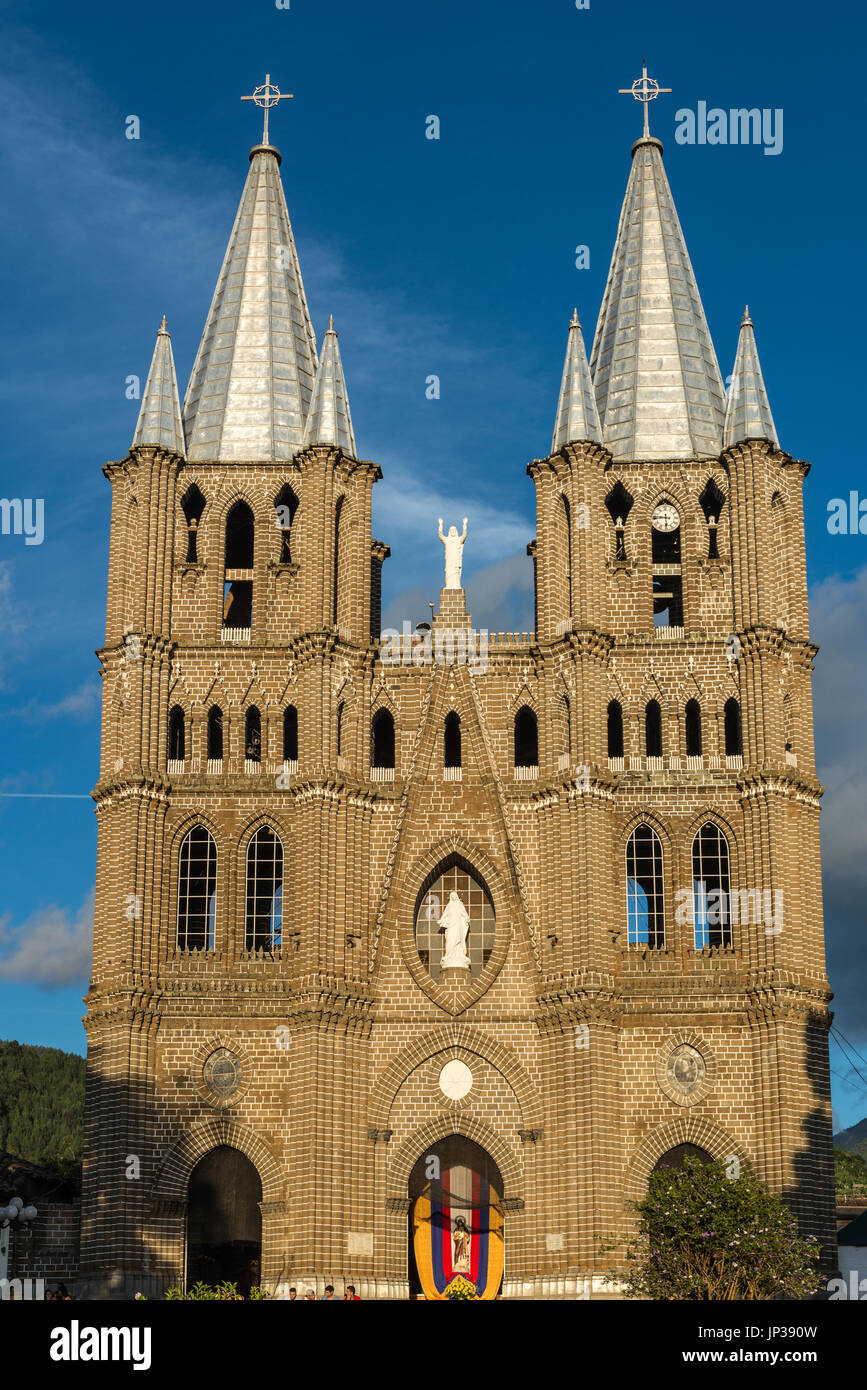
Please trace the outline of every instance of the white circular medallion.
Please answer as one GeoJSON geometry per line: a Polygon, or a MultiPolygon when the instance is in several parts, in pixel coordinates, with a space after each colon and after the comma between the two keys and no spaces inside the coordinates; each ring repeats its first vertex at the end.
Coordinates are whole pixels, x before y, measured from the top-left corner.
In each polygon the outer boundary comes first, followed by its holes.
{"type": "Polygon", "coordinates": [[[467,1065],[458,1059],[454,1059],[444,1065],[439,1076],[439,1087],[445,1096],[453,1100],[460,1100],[472,1089],[473,1079],[472,1073],[467,1065]]]}

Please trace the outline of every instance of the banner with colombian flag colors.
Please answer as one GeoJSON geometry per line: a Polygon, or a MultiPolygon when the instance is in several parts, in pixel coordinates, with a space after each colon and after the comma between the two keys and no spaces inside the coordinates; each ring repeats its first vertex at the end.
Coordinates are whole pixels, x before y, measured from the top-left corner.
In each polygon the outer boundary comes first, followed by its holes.
{"type": "Polygon", "coordinates": [[[498,1294],[502,1278],[504,1257],[502,1208],[499,1195],[486,1178],[466,1166],[454,1166],[443,1170],[439,1181],[430,1183],[414,1203],[412,1218],[414,1251],[418,1275],[426,1300],[446,1300],[448,1287],[456,1279],[467,1280],[475,1289],[477,1299],[492,1300],[498,1294]]]}

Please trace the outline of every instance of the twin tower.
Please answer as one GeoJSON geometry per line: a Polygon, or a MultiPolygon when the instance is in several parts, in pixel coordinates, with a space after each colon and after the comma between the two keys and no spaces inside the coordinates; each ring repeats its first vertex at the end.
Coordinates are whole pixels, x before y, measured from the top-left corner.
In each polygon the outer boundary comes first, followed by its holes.
{"type": "MultiPolygon", "coordinates": [[[[656,1166],[692,1152],[749,1165],[792,1204],[804,1231],[833,1242],[832,1161],[820,868],[802,500],[807,466],[780,449],[747,313],[726,394],[656,138],[637,140],[591,357],[573,317],[550,454],[527,465],[536,490],[535,632],[492,635],[484,666],[432,641],[418,663],[382,660],[380,574],[389,546],[371,536],[371,498],[380,467],[358,457],[336,333],[330,325],[317,352],[274,146],[256,146],[181,411],[169,335],[161,326],[130,452],[104,468],[112,489],[101,765],[95,796],[99,830],[93,979],[89,991],[83,1290],[97,1296],[159,1295],[172,1282],[233,1278],[242,1287],[354,1283],[363,1298],[440,1297],[459,1274],[484,1298],[596,1298],[630,1235],[630,1210],[656,1166]],[[469,918],[465,969],[443,969],[442,912],[455,892],[469,918]]],[[[443,589],[433,631],[470,629],[462,588],[443,589]]]]}

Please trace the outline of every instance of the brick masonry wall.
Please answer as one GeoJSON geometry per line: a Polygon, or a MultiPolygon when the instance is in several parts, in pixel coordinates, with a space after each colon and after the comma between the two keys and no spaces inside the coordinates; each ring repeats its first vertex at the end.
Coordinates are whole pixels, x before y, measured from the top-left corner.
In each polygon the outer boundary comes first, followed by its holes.
{"type": "MultiPolygon", "coordinates": [[[[506,1296],[566,1297],[607,1268],[629,1234],[629,1210],[661,1154],[683,1141],[751,1162],[830,1249],[834,1234],[825,975],[812,723],[801,487],[807,468],[760,441],[695,464],[614,466],[601,446],[579,443],[528,467],[537,492],[537,633],[491,642],[488,667],[385,665],[375,641],[384,546],[370,538],[371,490],[379,469],[318,446],[285,465],[189,464],[144,447],[106,468],[113,490],[101,777],[95,792],[99,825],[94,973],[90,992],[83,1267],[90,1291],[156,1290],[183,1276],[187,1181],[198,1159],[220,1142],[242,1149],[263,1179],[263,1279],[355,1281],[367,1297],[404,1297],[407,1287],[407,1180],[425,1146],[458,1131],[484,1145],[501,1168],[506,1206],[506,1296]],[[493,954],[478,979],[455,987],[431,981],[415,949],[414,916],[424,880],[455,853],[485,882],[497,913],[493,954]],[[734,927],[731,946],[700,950],[676,915],[677,891],[692,888],[692,839],[708,818],[727,835],[733,887],[783,893],[782,931],[754,921],[734,927]],[[285,851],[283,948],[267,958],[247,952],[244,936],[246,846],[262,824],[279,833],[285,851]],[[198,822],[217,844],[216,937],[213,952],[176,948],[178,858],[183,837],[198,822]],[[658,833],[664,857],[665,944],[655,949],[627,942],[625,845],[642,821],[658,833]],[[229,508],[243,496],[256,520],[253,623],[248,643],[222,641],[223,533],[229,508]],[[684,635],[666,640],[653,632],[650,514],[663,497],[681,512],[684,635]],[[513,764],[514,714],[527,704],[539,720],[539,775],[517,781],[513,764]],[[664,1083],[667,1058],[683,1042],[701,1052],[706,1078],[694,1094],[674,1098],[664,1083]],[[394,780],[371,775],[370,720],[383,707],[395,718],[394,780]],[[243,1082],[226,1102],[208,1090],[201,1069],[216,1046],[235,1053],[243,1082]],[[273,499],[287,481],[300,499],[290,536],[291,562],[282,565],[273,499]],[[451,709],[461,716],[462,780],[444,780],[442,729],[451,709]],[[182,498],[193,481],[205,497],[195,566],[188,564],[182,498]],[[722,709],[730,697],[741,702],[743,765],[726,765],[722,709]],[[698,498],[711,477],[725,496],[715,561],[698,498]],[[605,710],[613,698],[624,707],[625,765],[608,765],[605,710]],[[460,1103],[447,1100],[436,1078],[455,1056],[471,1068],[473,1087],[460,1103]],[[652,697],[663,709],[663,765],[646,763],[644,707],[652,697]],[[620,561],[605,498],[619,479],[632,497],[620,561]],[[206,771],[207,710],[216,703],[224,713],[224,757],[220,772],[206,771]],[[175,704],[186,715],[184,770],[168,773],[167,716],[175,704]],[[298,708],[299,768],[281,779],[283,710],[298,708]],[[690,698],[702,706],[703,760],[687,767],[684,712],[690,698]],[[251,704],[262,713],[262,764],[245,771],[243,721],[251,704]],[[129,1155],[139,1158],[139,1178],[126,1177],[129,1155]],[[335,715],[344,706],[339,762],[335,715]]],[[[447,590],[441,622],[470,621],[447,590]]]]}

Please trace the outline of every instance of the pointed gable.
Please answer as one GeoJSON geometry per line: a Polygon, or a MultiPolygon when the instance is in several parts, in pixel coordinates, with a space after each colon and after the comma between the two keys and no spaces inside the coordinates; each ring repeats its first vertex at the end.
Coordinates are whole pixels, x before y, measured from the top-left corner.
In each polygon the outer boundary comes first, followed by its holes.
{"type": "Polygon", "coordinates": [[[304,430],[317,363],[316,348],[279,170],[280,154],[271,146],[256,146],[251,152],[251,164],[184,401],[184,422],[189,460],[273,460],[290,458],[303,447],[304,430]]]}
{"type": "Polygon", "coordinates": [[[765,438],[779,448],[778,439],[759,361],[753,325],[747,305],[742,321],[727,405],[724,435],[724,448],[747,438],[765,438]]]}
{"type": "Polygon", "coordinates": [[[669,460],[716,456],[721,450],[725,409],[725,394],[716,356],[662,161],[662,143],[651,136],[633,145],[633,160],[590,362],[605,444],[616,461],[669,460]]]}
{"type": "Polygon", "coordinates": [[[156,445],[184,457],[184,442],[177,383],[170,336],[164,316],[158,332],[132,445],[156,445]]]}
{"type": "Polygon", "coordinates": [[[569,326],[566,355],[559,396],[551,453],[556,453],[570,441],[591,440],[601,444],[602,434],[593,385],[588,364],[581,325],[576,308],[569,326]]]}

